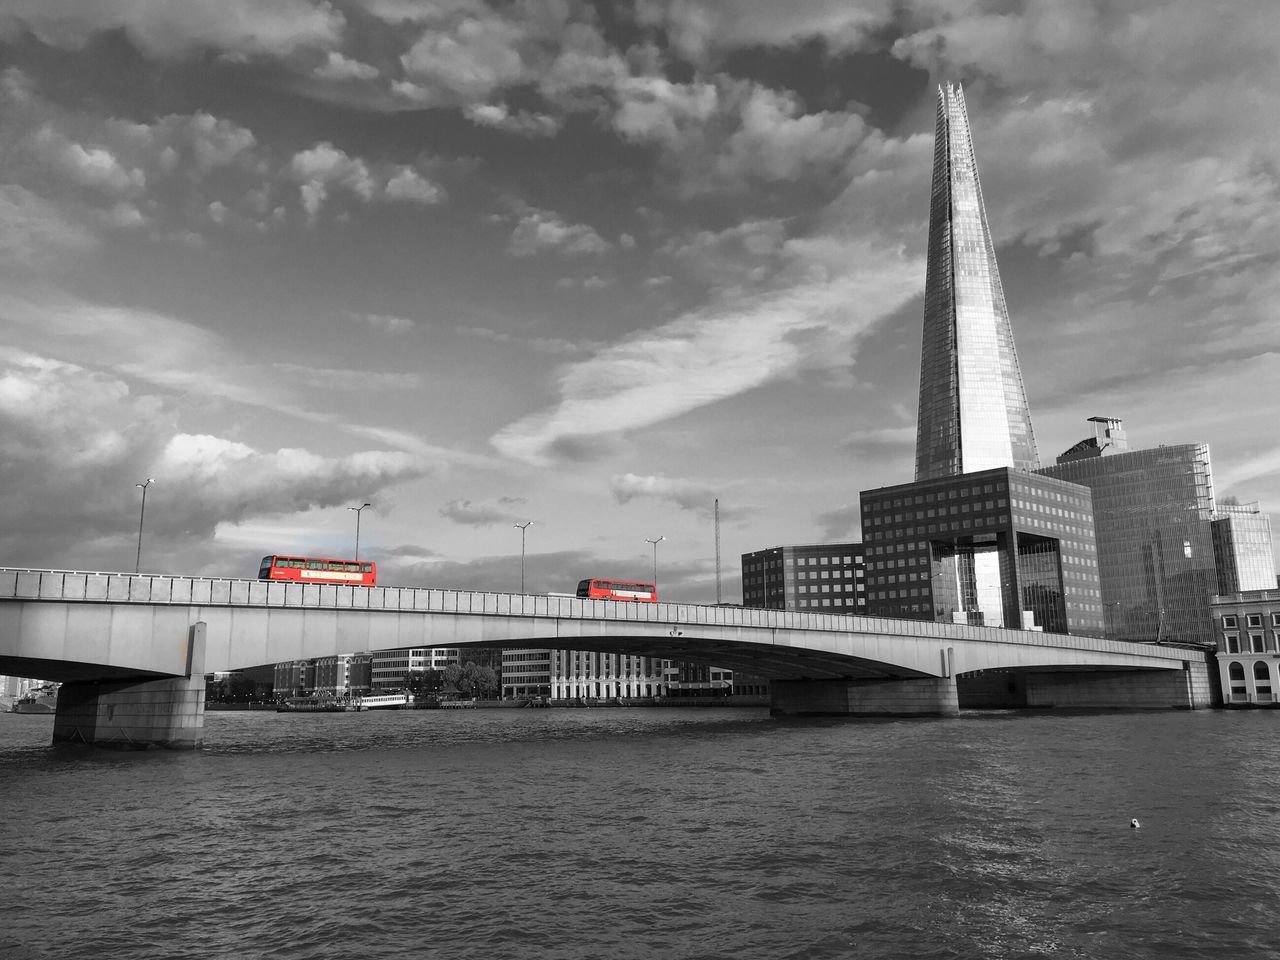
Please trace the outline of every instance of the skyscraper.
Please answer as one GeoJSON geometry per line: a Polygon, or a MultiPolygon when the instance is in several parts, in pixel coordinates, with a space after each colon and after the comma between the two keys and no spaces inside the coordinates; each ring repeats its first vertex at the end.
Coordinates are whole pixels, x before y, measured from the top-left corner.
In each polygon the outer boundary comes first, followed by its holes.
{"type": "Polygon", "coordinates": [[[939,87],[929,227],[915,482],[861,492],[867,607],[869,614],[1100,635],[1103,627],[1090,493],[1072,483],[1048,480],[1031,472],[1040,467],[1029,412],[982,196],[963,93],[958,84],[939,87]]]}
{"type": "Polygon", "coordinates": [[[1040,466],[1031,421],[982,196],[962,87],[948,84],[939,88],[931,193],[915,479],[927,480],[1003,467],[1032,471],[1040,466]]]}

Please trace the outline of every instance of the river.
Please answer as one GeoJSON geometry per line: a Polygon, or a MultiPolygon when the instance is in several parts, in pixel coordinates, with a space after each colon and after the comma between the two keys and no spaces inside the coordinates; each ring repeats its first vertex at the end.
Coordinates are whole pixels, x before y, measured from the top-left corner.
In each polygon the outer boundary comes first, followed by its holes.
{"type": "Polygon", "coordinates": [[[971,713],[949,720],[776,720],[763,709],[526,709],[342,714],[209,713],[203,751],[128,753],[48,745],[53,718],[0,714],[0,831],[5,869],[0,904],[0,955],[11,960],[134,958],[449,958],[455,960],[646,958],[1157,958],[1280,957],[1279,714],[1271,712],[971,713]]]}

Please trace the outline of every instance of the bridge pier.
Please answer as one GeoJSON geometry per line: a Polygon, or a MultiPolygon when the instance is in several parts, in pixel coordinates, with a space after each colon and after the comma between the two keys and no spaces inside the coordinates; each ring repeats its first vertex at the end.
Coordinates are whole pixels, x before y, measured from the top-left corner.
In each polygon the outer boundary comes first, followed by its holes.
{"type": "Polygon", "coordinates": [[[76,681],[64,683],[59,690],[54,724],[53,743],[71,742],[118,749],[196,749],[202,745],[205,686],[203,667],[205,658],[205,624],[200,622],[190,628],[187,644],[187,669],[186,676],[144,681],[76,681]]]}
{"type": "Polygon", "coordinates": [[[934,677],[894,680],[824,680],[796,679],[772,680],[770,684],[770,712],[774,715],[811,716],[894,716],[901,717],[954,716],[959,713],[958,697],[955,677],[934,677]]]}

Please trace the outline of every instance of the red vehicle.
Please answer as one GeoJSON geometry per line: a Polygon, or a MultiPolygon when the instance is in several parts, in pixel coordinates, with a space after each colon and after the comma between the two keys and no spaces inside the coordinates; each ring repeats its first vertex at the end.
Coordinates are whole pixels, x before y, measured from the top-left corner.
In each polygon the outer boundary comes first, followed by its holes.
{"type": "Polygon", "coordinates": [[[577,597],[586,598],[644,602],[658,602],[656,584],[597,579],[587,579],[580,582],[577,589],[577,597]]]}
{"type": "Polygon", "coordinates": [[[271,555],[262,558],[258,579],[375,586],[376,582],[376,564],[369,562],[352,561],[322,558],[271,555]]]}

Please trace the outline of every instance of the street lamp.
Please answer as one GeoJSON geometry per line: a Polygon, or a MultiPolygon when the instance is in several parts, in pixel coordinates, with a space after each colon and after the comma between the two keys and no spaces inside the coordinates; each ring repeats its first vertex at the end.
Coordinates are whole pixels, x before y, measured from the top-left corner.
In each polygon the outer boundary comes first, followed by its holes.
{"type": "Polygon", "coordinates": [[[665,539],[665,536],[660,536],[657,538],[646,538],[646,542],[653,546],[653,578],[655,590],[658,582],[657,573],[657,544],[665,539]]]}
{"type": "Polygon", "coordinates": [[[521,532],[521,595],[525,593],[525,541],[527,528],[535,521],[530,520],[522,524],[518,523],[513,524],[514,528],[519,528],[521,532]]]}
{"type": "Polygon", "coordinates": [[[140,562],[142,547],[143,527],[143,523],[145,515],[145,503],[147,487],[156,481],[152,478],[148,477],[145,482],[134,485],[142,490],[142,492],[139,527],[138,538],[137,555],[135,567],[135,574],[140,573],[140,562]]]}
{"type": "Polygon", "coordinates": [[[346,508],[357,513],[356,533],[355,542],[355,555],[354,559],[358,562],[359,556],[360,523],[362,510],[373,505],[369,502],[365,502],[359,507],[350,506],[346,508]]]}

